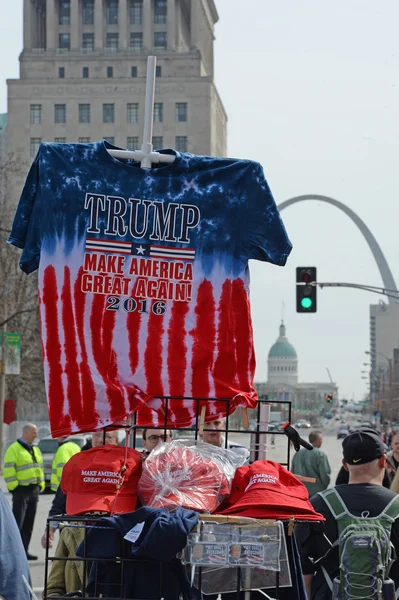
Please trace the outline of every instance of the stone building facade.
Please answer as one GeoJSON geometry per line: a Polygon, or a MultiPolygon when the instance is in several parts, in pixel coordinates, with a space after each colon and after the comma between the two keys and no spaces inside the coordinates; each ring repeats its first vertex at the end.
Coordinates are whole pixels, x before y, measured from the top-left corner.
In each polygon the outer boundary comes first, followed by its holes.
{"type": "Polygon", "coordinates": [[[226,131],[227,117],[215,85],[213,52],[214,26],[218,19],[214,0],[24,0],[24,44],[20,59],[20,79],[8,80],[8,151],[28,162],[34,157],[41,141],[74,142],[94,141],[105,138],[123,148],[140,149],[143,127],[147,55],[157,55],[157,72],[153,140],[154,148],[173,148],[198,154],[225,156],[227,140],[226,131]]]}

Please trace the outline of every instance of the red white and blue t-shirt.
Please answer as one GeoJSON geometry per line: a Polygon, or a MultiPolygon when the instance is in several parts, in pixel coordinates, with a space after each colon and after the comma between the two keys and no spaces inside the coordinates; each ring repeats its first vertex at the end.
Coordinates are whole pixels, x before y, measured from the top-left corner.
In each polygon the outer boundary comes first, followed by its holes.
{"type": "Polygon", "coordinates": [[[99,429],[137,411],[138,423],[157,426],[165,423],[165,396],[179,398],[168,403],[167,420],[170,426],[191,427],[201,404],[184,398],[200,398],[206,405],[206,422],[226,416],[226,401],[209,399],[230,399],[230,413],[238,406],[255,407],[257,396],[253,386],[255,362],[249,298],[249,258],[284,265],[292,248],[260,165],[248,160],[214,158],[164,151],[176,155],[173,163],[142,170],[136,162],[119,160],[109,155],[110,144],[104,141],[90,144],[42,144],[29,172],[15,218],[9,242],[23,250],[20,265],[27,274],[39,268],[39,292],[44,368],[52,436],[99,429]]]}

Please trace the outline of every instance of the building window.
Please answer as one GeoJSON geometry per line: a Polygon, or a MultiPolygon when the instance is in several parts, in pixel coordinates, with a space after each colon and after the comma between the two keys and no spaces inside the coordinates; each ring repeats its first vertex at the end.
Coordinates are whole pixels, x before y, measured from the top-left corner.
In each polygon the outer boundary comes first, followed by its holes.
{"type": "Polygon", "coordinates": [[[116,143],[115,142],[115,138],[113,137],[104,137],[103,139],[109,143],[112,144],[116,143]]]}
{"type": "Polygon", "coordinates": [[[127,122],[130,123],[134,123],[138,122],[139,118],[139,104],[137,103],[128,103],[127,106],[127,122]]]}
{"type": "Polygon", "coordinates": [[[89,52],[94,51],[94,41],[95,43],[94,33],[83,33],[82,40],[82,47],[83,51],[89,52]]]}
{"type": "Polygon", "coordinates": [[[30,138],[30,155],[32,158],[35,157],[39,149],[39,147],[41,143],[41,138],[30,138]]]}
{"type": "Polygon", "coordinates": [[[59,24],[62,25],[70,25],[70,0],[60,0],[59,3],[59,24]]]}
{"type": "Polygon", "coordinates": [[[66,50],[70,50],[70,34],[68,33],[60,33],[59,36],[59,49],[66,50]]]}
{"type": "Polygon", "coordinates": [[[106,43],[106,47],[109,52],[118,52],[119,46],[119,37],[118,33],[107,33],[106,43]]]}
{"type": "Polygon", "coordinates": [[[163,145],[163,137],[161,136],[154,136],[152,139],[152,143],[154,150],[157,150],[162,149],[163,145]]]}
{"type": "Polygon", "coordinates": [[[160,66],[156,66],[156,77],[161,77],[162,75],[162,67],[160,66]]]}
{"type": "Polygon", "coordinates": [[[66,137],[55,137],[54,140],[55,143],[66,143],[66,137]]]}
{"type": "Polygon", "coordinates": [[[167,0],[154,0],[154,23],[157,24],[166,24],[167,20],[167,0]]]}
{"type": "Polygon", "coordinates": [[[94,23],[94,0],[83,0],[82,19],[82,23],[85,25],[93,25],[94,23]]]}
{"type": "Polygon", "coordinates": [[[79,143],[90,143],[90,137],[79,137],[78,140],[79,143]]]}
{"type": "Polygon", "coordinates": [[[109,25],[117,25],[118,23],[118,0],[107,0],[106,18],[108,26],[109,25]]]}
{"type": "Polygon", "coordinates": [[[165,32],[155,32],[154,35],[154,48],[158,49],[162,49],[166,50],[167,48],[167,33],[165,32]]]}
{"type": "Polygon", "coordinates": [[[157,122],[162,122],[163,120],[163,103],[156,102],[154,105],[154,121],[157,122]]]}
{"type": "Polygon", "coordinates": [[[141,25],[143,21],[143,0],[131,0],[130,9],[130,23],[133,24],[137,25],[141,25]]]}
{"type": "Polygon", "coordinates": [[[131,32],[130,37],[130,48],[136,51],[141,51],[143,48],[143,34],[141,33],[135,32],[131,32]]]}
{"type": "Polygon", "coordinates": [[[83,78],[89,78],[89,67],[85,66],[87,67],[83,67],[82,74],[83,78]]]}
{"type": "Polygon", "coordinates": [[[113,68],[112,66],[108,66],[107,69],[107,78],[113,78],[113,68]]]}
{"type": "Polygon", "coordinates": [[[136,66],[132,66],[131,69],[131,76],[132,78],[136,78],[137,76],[137,68],[136,66]]]}
{"type": "Polygon", "coordinates": [[[91,109],[90,104],[79,104],[79,123],[90,123],[91,111],[91,109]]]}
{"type": "Polygon", "coordinates": [[[187,152],[188,144],[188,140],[187,136],[176,136],[176,150],[180,152],[187,152]]]}
{"type": "Polygon", "coordinates": [[[66,123],[66,104],[55,104],[54,107],[54,122],[57,124],[62,124],[66,123]]]}
{"type": "Polygon", "coordinates": [[[127,137],[127,149],[133,151],[139,150],[139,137],[137,136],[130,136],[132,137],[127,137]]]}
{"type": "Polygon", "coordinates": [[[30,107],[30,124],[41,124],[42,120],[42,105],[40,104],[31,104],[30,107]]]}
{"type": "Polygon", "coordinates": [[[59,78],[65,78],[65,68],[63,67],[59,67],[58,74],[59,74],[59,78]]]}
{"type": "Polygon", "coordinates": [[[186,122],[187,120],[187,103],[183,102],[180,102],[176,103],[176,121],[179,122],[186,122]]]}
{"type": "Polygon", "coordinates": [[[112,103],[105,103],[107,104],[103,104],[103,122],[106,123],[114,123],[114,104],[112,103]]]}

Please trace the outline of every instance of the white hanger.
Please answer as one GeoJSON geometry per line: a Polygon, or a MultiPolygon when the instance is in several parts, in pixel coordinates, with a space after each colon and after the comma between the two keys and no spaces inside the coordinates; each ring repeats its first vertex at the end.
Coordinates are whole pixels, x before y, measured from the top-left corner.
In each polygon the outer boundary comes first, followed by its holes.
{"type": "Polygon", "coordinates": [[[175,155],[165,154],[154,152],[152,144],[153,122],[156,70],[156,56],[149,56],[147,62],[146,92],[145,99],[144,126],[142,150],[135,151],[107,149],[110,155],[116,158],[127,159],[132,159],[136,161],[140,161],[141,168],[151,168],[152,163],[173,163],[175,159],[175,155]]]}

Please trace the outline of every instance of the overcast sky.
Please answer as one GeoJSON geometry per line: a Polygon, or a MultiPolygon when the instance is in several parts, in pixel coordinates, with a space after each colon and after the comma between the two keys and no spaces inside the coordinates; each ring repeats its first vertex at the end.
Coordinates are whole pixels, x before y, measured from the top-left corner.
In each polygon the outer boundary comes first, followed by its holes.
{"type": "MultiPolygon", "coordinates": [[[[297,195],[318,194],[330,196],[348,205],[363,219],[377,239],[389,263],[395,279],[399,280],[398,228],[399,222],[399,39],[397,31],[399,4],[396,0],[278,0],[216,0],[220,18],[216,28],[216,84],[228,114],[228,152],[230,156],[255,159],[263,164],[269,184],[278,203],[297,195]]],[[[318,311],[316,315],[298,315],[295,311],[295,270],[297,266],[316,265],[319,281],[339,281],[382,285],[378,270],[367,244],[351,220],[334,207],[318,202],[304,202],[285,210],[282,215],[294,247],[287,266],[283,268],[253,262],[251,295],[257,354],[257,380],[265,380],[268,349],[277,337],[283,302],[288,337],[298,352],[300,381],[327,381],[326,366],[339,386],[341,397],[361,398],[366,389],[360,373],[369,345],[369,303],[378,303],[379,295],[347,289],[326,289],[318,291],[318,311]]],[[[18,77],[18,57],[22,43],[22,0],[0,0],[1,14],[8,16],[0,20],[0,112],[6,112],[6,78],[18,77]]]]}

